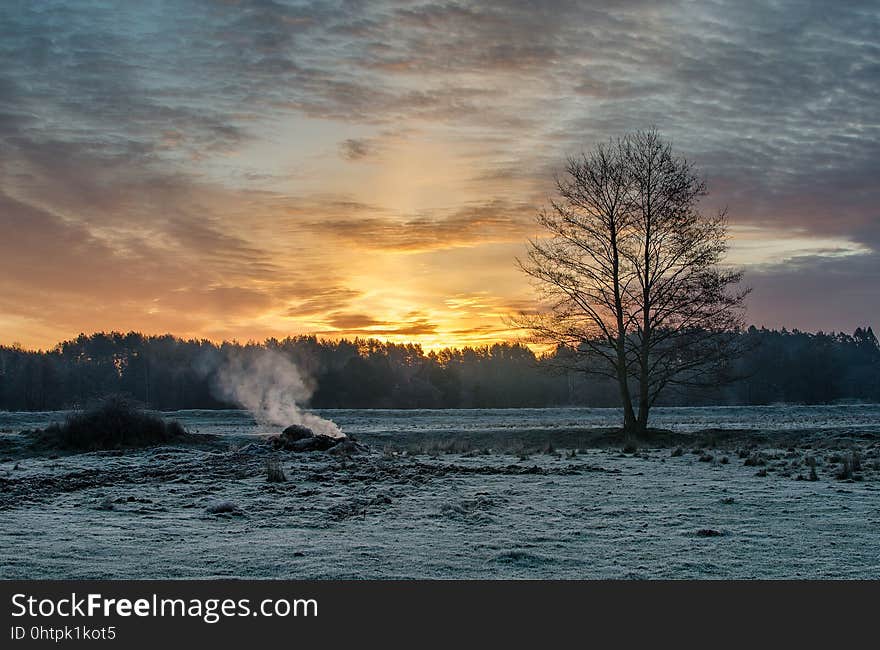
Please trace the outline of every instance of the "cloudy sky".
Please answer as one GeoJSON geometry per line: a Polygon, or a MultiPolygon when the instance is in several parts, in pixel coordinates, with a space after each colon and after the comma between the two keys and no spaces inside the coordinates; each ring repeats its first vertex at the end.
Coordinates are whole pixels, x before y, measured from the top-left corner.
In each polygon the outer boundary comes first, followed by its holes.
{"type": "Polygon", "coordinates": [[[502,316],[533,304],[530,288],[513,264],[526,238],[537,233],[532,217],[552,191],[552,177],[569,155],[635,128],[656,127],[707,175],[710,191],[705,210],[728,206],[733,236],[730,261],[744,267],[753,290],[747,319],[758,325],[852,331],[858,324],[880,325],[880,12],[876,2],[638,2],[274,2],[270,1],[68,2],[14,0],[0,3],[0,341],[42,348],[79,333],[113,329],[244,339],[313,332],[327,337],[365,335],[436,346],[470,344],[511,337],[502,316]]]}

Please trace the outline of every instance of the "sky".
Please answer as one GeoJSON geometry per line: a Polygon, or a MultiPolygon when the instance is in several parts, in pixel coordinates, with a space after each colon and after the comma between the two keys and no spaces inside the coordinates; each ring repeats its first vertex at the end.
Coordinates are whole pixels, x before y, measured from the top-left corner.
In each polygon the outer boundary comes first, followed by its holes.
{"type": "Polygon", "coordinates": [[[539,234],[533,218],[553,193],[553,178],[568,157],[633,129],[656,128],[708,179],[707,213],[727,207],[731,226],[730,263],[742,267],[751,293],[746,320],[759,326],[849,331],[880,319],[880,4],[869,2],[662,2],[633,0],[600,2],[312,2],[190,0],[127,2],[9,0],[0,4],[0,343],[43,349],[83,332],[118,330],[244,340],[312,333],[329,338],[364,336],[420,343],[427,348],[483,344],[516,337],[504,316],[535,306],[533,290],[515,264],[528,238],[539,234]]]}

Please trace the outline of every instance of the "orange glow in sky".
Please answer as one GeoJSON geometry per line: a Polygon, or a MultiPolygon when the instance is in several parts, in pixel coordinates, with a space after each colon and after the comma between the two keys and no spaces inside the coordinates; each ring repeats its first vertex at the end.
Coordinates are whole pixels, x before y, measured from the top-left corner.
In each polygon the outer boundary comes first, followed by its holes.
{"type": "Polygon", "coordinates": [[[533,216],[547,202],[565,158],[632,129],[655,127],[708,176],[707,212],[727,206],[731,220],[731,264],[744,266],[752,292],[747,319],[759,325],[848,330],[880,320],[877,143],[877,108],[864,98],[876,52],[851,26],[871,24],[861,15],[797,12],[810,38],[782,38],[792,12],[774,6],[744,13],[724,4],[695,7],[686,14],[651,3],[563,4],[548,12],[539,2],[499,7],[489,3],[369,3],[356,11],[326,3],[211,3],[154,10],[146,3],[120,3],[112,9],[54,1],[0,7],[0,24],[8,26],[0,47],[0,343],[43,349],[83,332],[116,330],[247,341],[312,333],[327,338],[373,337],[435,349],[516,339],[506,317],[535,307],[533,291],[514,263],[537,232],[533,216]]]}

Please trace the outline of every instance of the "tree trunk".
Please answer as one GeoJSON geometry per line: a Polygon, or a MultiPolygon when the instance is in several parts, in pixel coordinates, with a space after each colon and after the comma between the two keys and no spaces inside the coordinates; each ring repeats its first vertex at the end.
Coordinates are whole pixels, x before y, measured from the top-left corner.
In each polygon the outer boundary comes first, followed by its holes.
{"type": "Polygon", "coordinates": [[[649,356],[652,332],[651,317],[652,286],[651,277],[651,254],[653,217],[651,187],[652,164],[647,165],[646,194],[644,208],[644,238],[642,294],[642,316],[639,367],[640,372],[639,381],[639,409],[636,429],[639,435],[644,436],[647,431],[649,404],[649,356]]]}
{"type": "Polygon", "coordinates": [[[647,372],[643,370],[641,374],[639,396],[639,405],[638,416],[636,424],[636,430],[638,434],[644,436],[647,431],[648,420],[650,405],[649,401],[648,380],[647,372]]]}
{"type": "Polygon", "coordinates": [[[640,436],[644,436],[647,431],[649,412],[651,404],[649,391],[650,383],[649,361],[650,351],[650,338],[652,334],[652,330],[649,319],[646,317],[644,321],[639,363],[640,368],[639,377],[639,402],[638,415],[636,423],[636,430],[640,436]]]}
{"type": "Polygon", "coordinates": [[[620,353],[618,359],[618,379],[622,404],[624,411],[624,431],[625,437],[628,441],[637,432],[637,423],[632,403],[626,371],[625,361],[625,357],[621,359],[620,353]]]}
{"type": "Polygon", "coordinates": [[[616,348],[617,360],[616,367],[622,404],[624,411],[624,430],[625,438],[629,441],[635,429],[636,423],[628,382],[626,351],[625,345],[626,341],[626,328],[624,324],[624,312],[621,294],[619,272],[619,253],[617,240],[616,227],[612,223],[611,230],[611,242],[613,254],[612,265],[615,311],[617,326],[617,333],[616,348]]]}

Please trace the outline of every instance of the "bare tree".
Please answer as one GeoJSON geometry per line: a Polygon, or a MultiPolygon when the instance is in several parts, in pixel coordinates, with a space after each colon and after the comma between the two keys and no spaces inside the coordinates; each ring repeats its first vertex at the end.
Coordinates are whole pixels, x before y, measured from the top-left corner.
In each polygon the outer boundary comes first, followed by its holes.
{"type": "Polygon", "coordinates": [[[536,220],[553,236],[530,241],[527,262],[518,261],[520,268],[536,280],[536,287],[550,308],[547,312],[523,317],[537,339],[573,350],[579,356],[596,357],[601,363],[584,366],[587,371],[609,376],[618,381],[624,412],[625,429],[632,429],[636,422],[628,383],[627,336],[631,306],[623,304],[631,298],[631,274],[625,273],[620,241],[631,229],[629,203],[629,177],[620,146],[599,145],[592,153],[568,160],[565,177],[557,179],[558,199],[551,200],[551,209],[542,211],[536,220]]]}
{"type": "Polygon", "coordinates": [[[704,216],[697,207],[707,188],[688,161],[673,155],[671,146],[654,131],[640,131],[595,148],[592,152],[568,161],[564,177],[557,180],[558,195],[536,219],[549,235],[530,240],[527,260],[518,260],[519,267],[533,279],[546,309],[536,315],[522,315],[516,323],[531,330],[535,340],[567,348],[581,361],[581,369],[615,378],[619,384],[626,434],[645,434],[650,410],[662,391],[669,386],[704,383],[718,377],[735,351],[733,333],[742,327],[741,312],[747,289],[737,289],[742,273],[721,267],[727,248],[726,215],[704,216]],[[638,415],[633,408],[633,391],[637,391],[638,415]]]}

